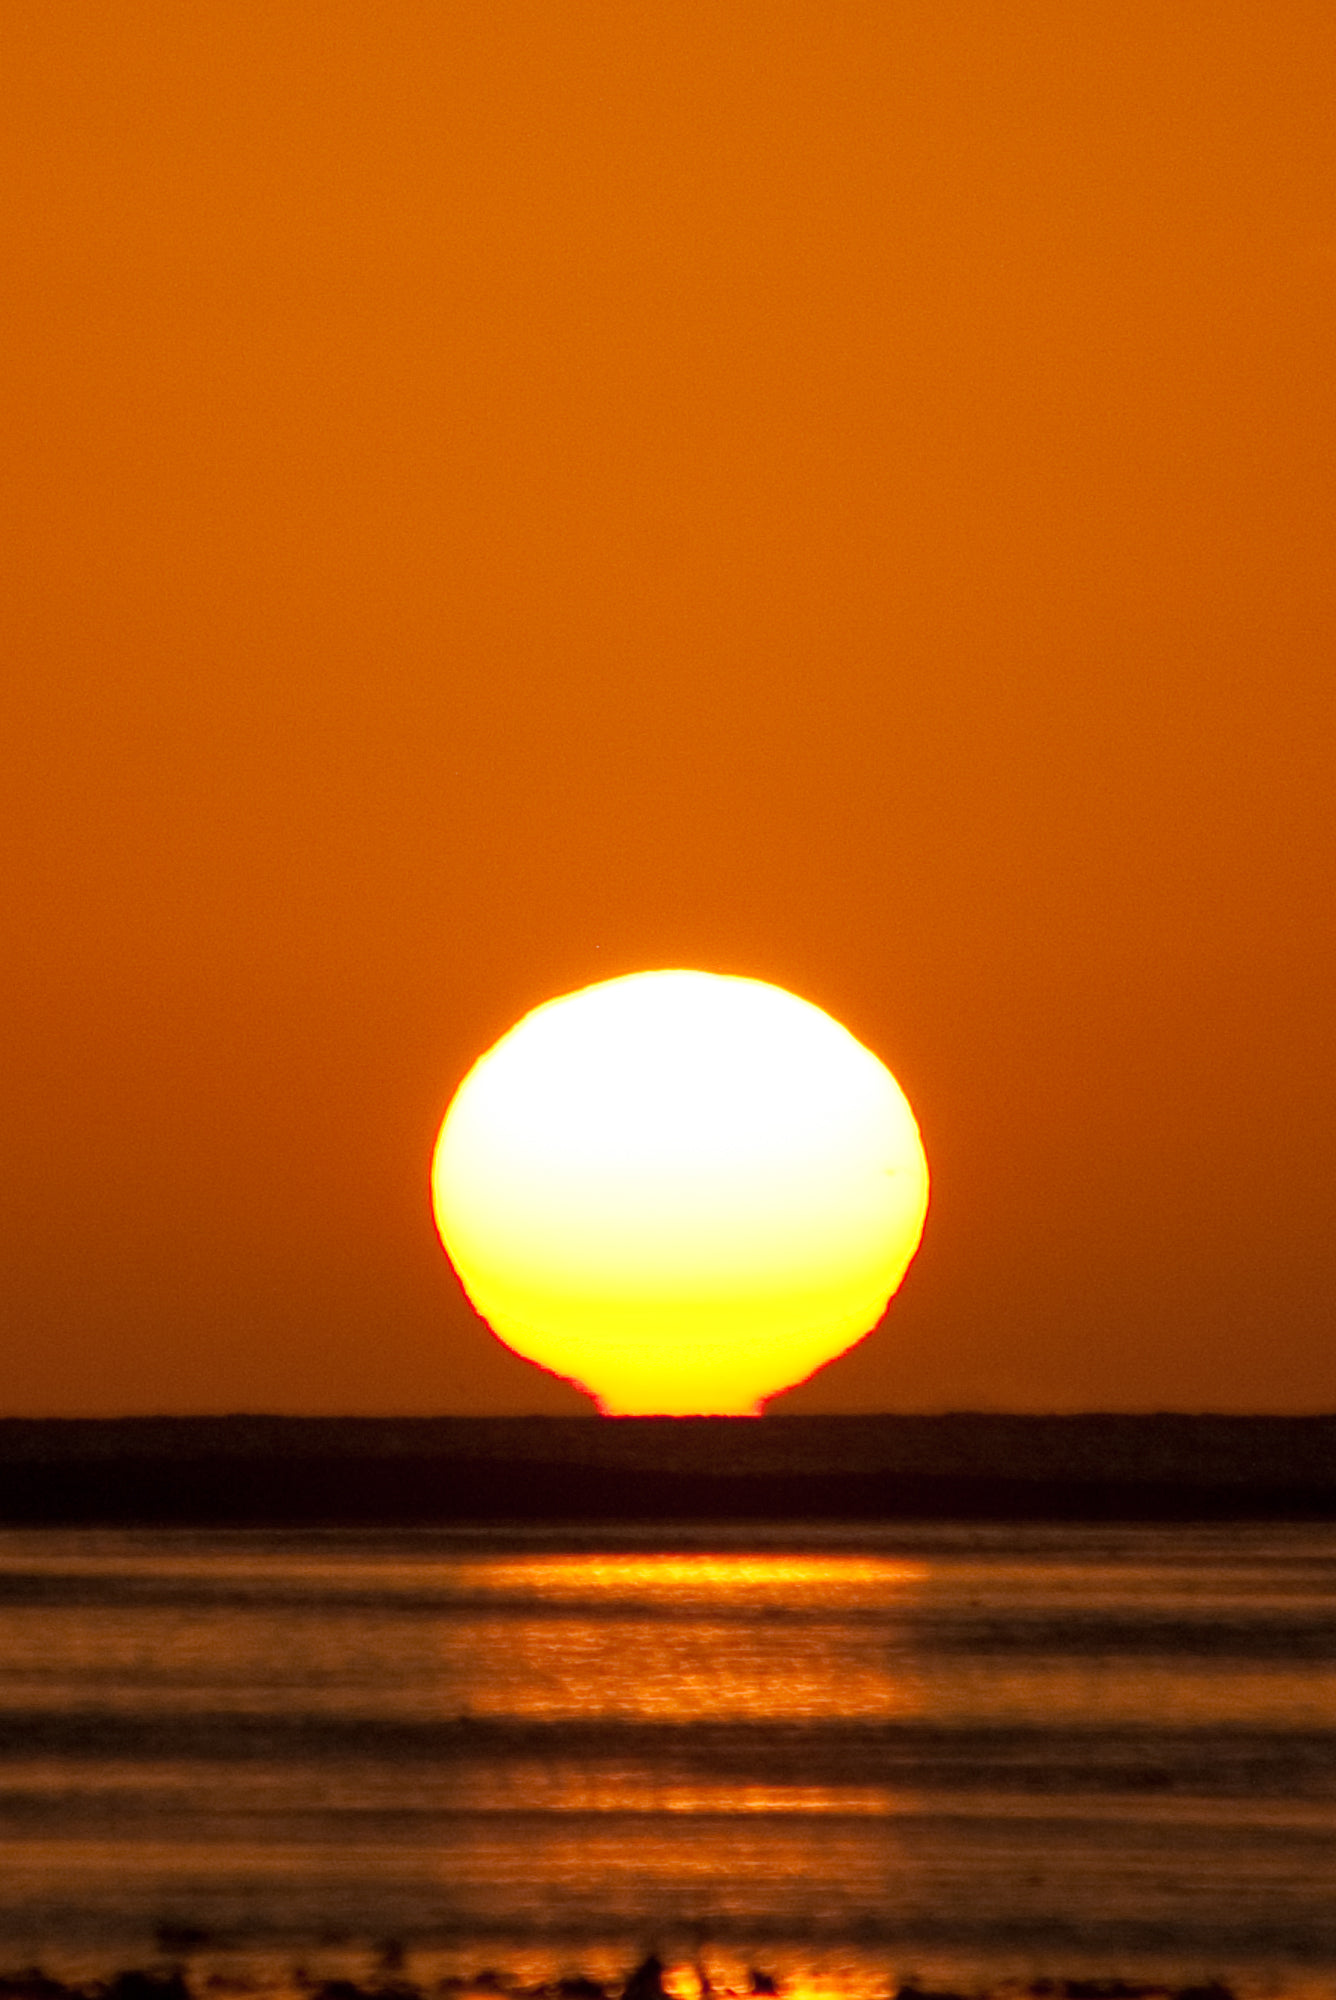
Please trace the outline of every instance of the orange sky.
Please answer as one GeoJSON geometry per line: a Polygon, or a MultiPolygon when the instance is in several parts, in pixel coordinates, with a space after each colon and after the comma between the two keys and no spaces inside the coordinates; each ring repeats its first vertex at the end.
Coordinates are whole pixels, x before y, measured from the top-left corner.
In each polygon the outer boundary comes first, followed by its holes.
{"type": "Polygon", "coordinates": [[[3,984],[4,1411],[501,1411],[575,1406],[472,1322],[433,1236],[427,1170],[439,1115],[472,1058],[536,1002],[606,975],[678,964],[772,979],[833,1012],[894,1069],[921,1118],[935,1182],[925,1244],[884,1329],[792,1402],[802,1408],[1336,1408],[1332,717],[1336,14],[1328,1],[825,0],[84,1],[11,10],[5,24],[3,730],[0,739],[10,971],[3,984]]]}

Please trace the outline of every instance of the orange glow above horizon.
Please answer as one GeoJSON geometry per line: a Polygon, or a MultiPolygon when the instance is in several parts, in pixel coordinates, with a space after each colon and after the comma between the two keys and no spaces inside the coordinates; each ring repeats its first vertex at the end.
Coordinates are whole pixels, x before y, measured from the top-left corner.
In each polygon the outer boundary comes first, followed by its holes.
{"type": "Polygon", "coordinates": [[[442,1241],[474,1305],[504,1343],[529,1360],[590,1390],[605,1414],[756,1414],[763,1399],[809,1375],[875,1326],[916,1251],[926,1214],[929,1176],[917,1125],[899,1086],[878,1059],[821,1010],[765,982],[678,970],[636,974],[587,988],[537,1008],[474,1065],[452,1102],[438,1138],[432,1170],[433,1204],[442,1241]]]}

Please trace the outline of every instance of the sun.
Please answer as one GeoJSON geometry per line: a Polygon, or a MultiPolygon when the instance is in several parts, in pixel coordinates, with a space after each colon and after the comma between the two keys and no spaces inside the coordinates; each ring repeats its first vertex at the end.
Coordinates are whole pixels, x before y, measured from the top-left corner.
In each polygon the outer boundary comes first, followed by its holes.
{"type": "Polygon", "coordinates": [[[524,1357],[590,1391],[606,1415],[756,1414],[764,1398],[801,1380],[863,1336],[879,1320],[918,1247],[928,1205],[928,1172],[918,1127],[899,1085],[877,1058],[820,1008],[764,981],[668,969],[606,981],[539,1006],[478,1060],[454,1096],[439,1133],[432,1166],[433,1207],[443,1244],[474,1306],[503,1342],[524,1357]]]}

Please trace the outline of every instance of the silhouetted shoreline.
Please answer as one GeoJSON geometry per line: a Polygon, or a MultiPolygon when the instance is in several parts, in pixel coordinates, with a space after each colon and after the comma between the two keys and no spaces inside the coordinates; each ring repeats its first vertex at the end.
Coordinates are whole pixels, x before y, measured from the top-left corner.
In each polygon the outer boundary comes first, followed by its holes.
{"type": "Polygon", "coordinates": [[[922,1521],[1189,1521],[1336,1519],[1336,1418],[1161,1415],[1002,1416],[968,1413],[939,1416],[768,1417],[759,1421],[731,1419],[170,1417],[0,1420],[0,1525],[383,1526],[469,1525],[922,1521]]]}
{"type": "MultiPolygon", "coordinates": [[[[363,1984],[347,1979],[312,1980],[297,1972],[283,1985],[215,1975],[195,1984],[180,1966],[167,1971],[128,1969],[101,1980],[62,1982],[35,1968],[0,1976],[0,2000],[200,2000],[207,1995],[290,1994],[308,2000],[579,2000],[668,2000],[660,1976],[666,1969],[652,1957],[634,1968],[623,1982],[604,1983],[579,1974],[536,1985],[513,1985],[497,1974],[484,1971],[474,1978],[450,1977],[423,1986],[401,1977],[363,1984]]],[[[926,1989],[909,1982],[892,1988],[897,2000],[1236,2000],[1235,1988],[1219,1980],[1191,1983],[1087,1977],[985,1981],[955,1990],[926,1989]]],[[[718,2000],[763,2000],[763,1996],[784,1995],[784,1985],[753,1969],[750,1986],[707,1989],[718,2000]]]]}

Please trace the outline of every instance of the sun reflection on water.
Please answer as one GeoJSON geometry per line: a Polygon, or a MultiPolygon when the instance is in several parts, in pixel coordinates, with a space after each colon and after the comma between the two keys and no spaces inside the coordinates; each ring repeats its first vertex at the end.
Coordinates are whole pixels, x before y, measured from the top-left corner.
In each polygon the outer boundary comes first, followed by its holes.
{"type": "Polygon", "coordinates": [[[769,1596],[806,1607],[844,1610],[856,1599],[881,1608],[891,1596],[927,1578],[926,1564],[885,1558],[781,1554],[640,1554],[602,1553],[594,1555],[548,1555],[479,1564],[473,1579],[481,1589],[503,1593],[524,1592],[551,1599],[677,1601],[732,1598],[748,1604],[769,1596]]]}
{"type": "Polygon", "coordinates": [[[1229,1531],[930,1533],[773,1542],[689,1529],[662,1554],[629,1531],[600,1546],[545,1533],[344,1537],[0,1536],[0,1735],[9,1744],[0,1791],[0,1914],[23,1957],[91,1981],[164,1920],[211,1935],[199,1972],[365,1978],[367,1940],[401,1939],[420,1986],[503,1967],[493,2000],[579,1973],[617,1993],[645,1953],[707,1973],[712,1995],[747,1994],[754,1965],[791,2000],[881,2000],[897,1964],[956,1987],[1012,1948],[1084,1975],[1108,1964],[1073,1959],[1074,1925],[1134,1950],[1147,1933],[1183,1939],[1174,1964],[1194,1973],[1222,1935],[1265,1957],[1282,1919],[1322,1966],[1331,1958],[1332,1530],[1229,1531]]]}
{"type": "Polygon", "coordinates": [[[474,1715],[617,1722],[633,1720],[683,1723],[878,1718],[907,1713],[919,1702],[887,1643],[887,1619],[927,1573],[924,1565],[872,1558],[739,1554],[597,1554],[501,1559],[476,1565],[470,1578],[474,1601],[542,1611],[530,1616],[474,1614],[466,1657],[489,1665],[469,1675],[468,1707],[474,1715]]]}

